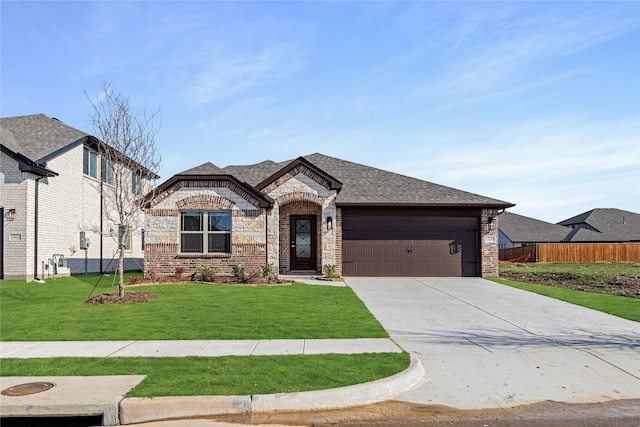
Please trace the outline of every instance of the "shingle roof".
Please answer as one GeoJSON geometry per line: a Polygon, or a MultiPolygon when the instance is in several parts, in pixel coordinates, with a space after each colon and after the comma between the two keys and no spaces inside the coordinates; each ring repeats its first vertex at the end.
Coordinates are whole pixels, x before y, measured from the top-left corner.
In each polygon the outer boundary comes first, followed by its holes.
{"type": "Polygon", "coordinates": [[[210,162],[207,162],[200,165],[180,173],[180,175],[217,175],[226,173],[220,168],[210,162]]]}
{"type": "MultiPolygon", "coordinates": [[[[598,208],[583,213],[560,222],[558,224],[566,226],[582,224],[586,224],[601,233],[606,239],[606,241],[640,241],[640,214],[623,210],[611,208],[598,208]]],[[[573,238],[572,241],[577,241],[573,238]]]]}
{"type": "MultiPolygon", "coordinates": [[[[495,207],[509,207],[514,205],[507,202],[471,193],[391,172],[316,153],[303,158],[340,181],[343,185],[336,199],[336,203],[340,204],[391,205],[414,205],[457,206],[461,205],[495,207]]],[[[256,185],[286,166],[294,160],[278,163],[268,160],[257,164],[242,166],[235,165],[222,168],[225,173],[230,174],[252,185],[256,185]]]]}
{"type": "Polygon", "coordinates": [[[38,162],[55,152],[89,136],[89,134],[69,126],[54,118],[49,117],[43,114],[34,115],[0,118],[0,123],[2,143],[14,152],[22,154],[32,160],[38,162]]]}
{"type": "MultiPolygon", "coordinates": [[[[572,230],[567,227],[508,212],[503,212],[498,217],[498,222],[499,230],[514,243],[537,243],[562,242],[572,230]]],[[[595,235],[596,233],[591,231],[595,235]]]]}

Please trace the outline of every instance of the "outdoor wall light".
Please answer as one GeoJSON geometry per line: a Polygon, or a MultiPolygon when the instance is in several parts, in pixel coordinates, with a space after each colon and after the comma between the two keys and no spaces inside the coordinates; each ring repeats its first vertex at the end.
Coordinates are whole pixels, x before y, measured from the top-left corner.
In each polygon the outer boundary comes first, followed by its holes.
{"type": "Polygon", "coordinates": [[[490,215],[487,219],[488,223],[488,230],[490,231],[495,229],[495,221],[494,223],[495,217],[490,215]]]}
{"type": "Polygon", "coordinates": [[[16,210],[14,209],[9,209],[6,214],[6,218],[8,221],[12,221],[16,219],[16,210]]]}
{"type": "Polygon", "coordinates": [[[333,218],[330,216],[328,216],[326,220],[327,222],[327,230],[332,230],[333,228],[333,218]]]}

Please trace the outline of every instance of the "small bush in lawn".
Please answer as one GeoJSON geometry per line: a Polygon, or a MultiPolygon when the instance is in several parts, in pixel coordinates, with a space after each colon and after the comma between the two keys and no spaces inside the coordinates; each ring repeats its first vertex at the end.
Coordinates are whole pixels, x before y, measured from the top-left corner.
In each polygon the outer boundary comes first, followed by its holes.
{"type": "Polygon", "coordinates": [[[141,278],[138,276],[130,276],[129,281],[129,283],[133,285],[141,283],[141,278]]]}

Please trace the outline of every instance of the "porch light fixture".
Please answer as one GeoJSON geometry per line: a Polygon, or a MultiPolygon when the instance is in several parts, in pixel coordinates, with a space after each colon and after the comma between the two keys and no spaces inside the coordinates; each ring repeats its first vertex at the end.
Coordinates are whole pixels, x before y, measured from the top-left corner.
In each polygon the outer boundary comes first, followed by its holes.
{"type": "Polygon", "coordinates": [[[328,216],[326,220],[327,222],[327,230],[333,230],[333,218],[330,216],[328,216]]]}
{"type": "Polygon", "coordinates": [[[488,223],[487,226],[487,227],[489,231],[494,230],[495,228],[495,221],[494,223],[495,217],[491,215],[487,218],[488,223]]]}
{"type": "Polygon", "coordinates": [[[16,219],[16,210],[14,209],[9,209],[6,214],[6,218],[8,221],[12,221],[16,219]]]}

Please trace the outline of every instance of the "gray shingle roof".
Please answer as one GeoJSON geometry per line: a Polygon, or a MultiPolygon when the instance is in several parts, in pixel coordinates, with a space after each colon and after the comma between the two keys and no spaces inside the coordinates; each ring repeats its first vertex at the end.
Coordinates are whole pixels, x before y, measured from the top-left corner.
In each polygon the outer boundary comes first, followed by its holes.
{"type": "MultiPolygon", "coordinates": [[[[598,208],[583,213],[560,222],[558,224],[566,226],[585,224],[601,233],[602,236],[608,241],[616,241],[620,242],[629,241],[640,241],[640,214],[623,210],[611,208],[598,208]]],[[[575,238],[583,238],[577,236],[575,238]]],[[[576,242],[576,239],[571,240],[576,242]]]]}
{"type": "Polygon", "coordinates": [[[508,212],[504,212],[499,215],[498,220],[499,230],[514,243],[537,243],[562,242],[572,230],[567,227],[508,212]]]}
{"type": "MultiPolygon", "coordinates": [[[[513,205],[507,202],[471,193],[391,172],[316,153],[303,157],[308,161],[341,182],[343,186],[336,199],[338,204],[359,204],[430,205],[451,206],[462,205],[508,207],[513,205]]],[[[268,160],[257,164],[242,166],[228,166],[222,169],[226,173],[230,174],[252,185],[256,185],[286,166],[294,160],[278,163],[268,160]]]]}
{"type": "Polygon", "coordinates": [[[200,165],[180,173],[182,175],[213,175],[226,174],[223,170],[210,162],[207,162],[200,165]]]}
{"type": "Polygon", "coordinates": [[[0,123],[2,143],[16,153],[20,153],[34,161],[39,162],[53,153],[89,136],[87,133],[69,126],[54,118],[49,117],[43,114],[34,115],[0,118],[0,123]]]}

